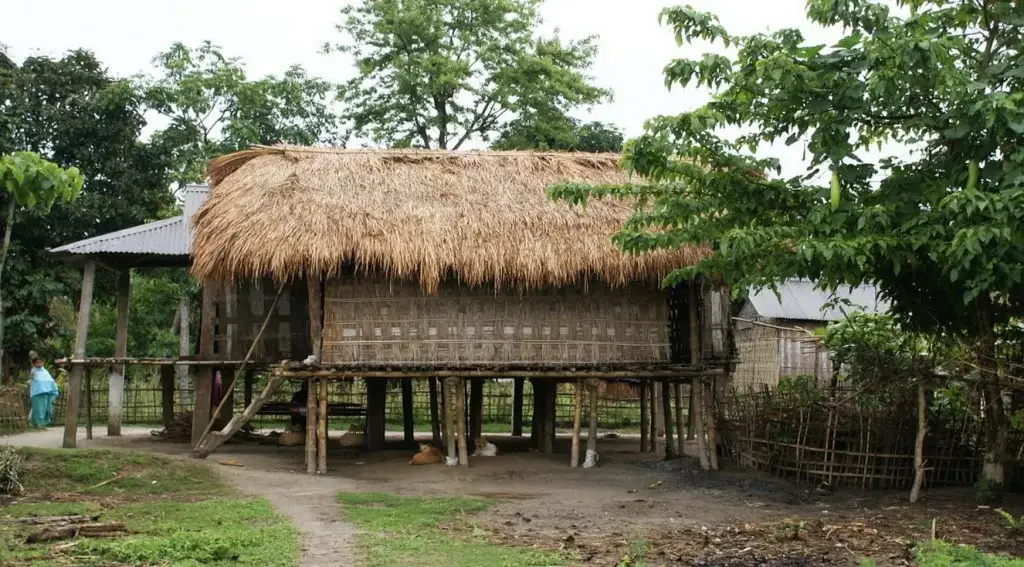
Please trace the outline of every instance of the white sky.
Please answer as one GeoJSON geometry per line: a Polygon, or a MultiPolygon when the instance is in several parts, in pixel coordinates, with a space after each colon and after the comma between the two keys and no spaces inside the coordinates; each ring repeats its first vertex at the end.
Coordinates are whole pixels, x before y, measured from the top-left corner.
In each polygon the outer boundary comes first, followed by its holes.
{"type": "MultiPolygon", "coordinates": [[[[176,0],[161,2],[130,0],[3,0],[6,22],[45,22],[45,25],[4,25],[1,39],[16,60],[35,54],[57,56],[73,48],[91,49],[114,75],[125,76],[148,70],[151,58],[177,40],[193,46],[206,38],[221,46],[226,54],[243,58],[250,78],[283,71],[291,64],[301,64],[313,74],[339,83],[353,72],[351,63],[342,54],[320,55],[321,43],[339,38],[334,26],[340,19],[338,8],[351,0],[176,0]]],[[[699,55],[707,46],[677,48],[670,29],[658,25],[657,14],[666,6],[685,3],[716,13],[730,33],[743,34],[798,26],[810,42],[830,43],[842,36],[840,30],[824,30],[808,23],[804,16],[805,0],[548,0],[543,11],[547,33],[558,27],[563,38],[571,39],[593,34],[599,36],[599,53],[592,73],[597,84],[614,90],[614,101],[577,114],[582,118],[614,123],[630,137],[641,133],[644,120],[657,114],[674,114],[701,105],[708,93],[695,89],[666,91],[661,70],[673,57],[699,55]]],[[[783,160],[787,174],[802,170],[802,147],[798,145],[771,149],[766,152],[783,160]]]]}

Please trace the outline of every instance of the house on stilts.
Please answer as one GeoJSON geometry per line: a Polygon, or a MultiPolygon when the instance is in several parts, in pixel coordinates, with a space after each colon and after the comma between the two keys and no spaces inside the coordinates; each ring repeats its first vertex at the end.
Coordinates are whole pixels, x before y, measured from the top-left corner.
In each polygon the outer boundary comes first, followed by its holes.
{"type": "MultiPolygon", "coordinates": [[[[252,148],[214,159],[209,168],[210,194],[196,211],[183,216],[189,241],[187,263],[203,289],[198,357],[194,360],[141,361],[123,356],[91,360],[78,345],[72,359],[72,397],[81,385],[73,381],[89,366],[153,363],[194,370],[193,451],[205,457],[244,426],[286,381],[305,381],[309,390],[306,454],[308,472],[327,471],[327,383],[337,380],[363,379],[367,392],[365,435],[368,451],[384,448],[387,380],[429,380],[441,439],[451,463],[468,464],[469,444],[480,413],[476,393],[486,379],[512,378],[521,397],[523,380],[530,379],[534,390],[534,440],[539,450],[553,452],[556,384],[572,382],[576,396],[571,464],[579,464],[580,423],[586,395],[595,409],[598,380],[628,379],[654,385],[662,404],[653,405],[671,435],[670,401],[673,384],[688,384],[701,455],[714,459],[716,388],[727,376],[734,361],[728,290],[708,280],[690,281],[668,291],[660,285],[666,274],[707,254],[701,246],[636,255],[625,255],[609,238],[631,214],[630,202],[596,201],[583,210],[547,200],[545,188],[566,181],[598,184],[626,182],[615,154],[330,149],[276,146],[252,148]],[[212,424],[211,393],[214,371],[221,370],[226,387],[253,365],[267,367],[271,378],[240,414],[212,424]]],[[[591,414],[587,452],[595,451],[596,410],[591,414]]],[[[87,281],[99,259],[83,257],[87,281]]],[[[83,285],[83,308],[87,313],[91,286],[83,285]]],[[[68,429],[74,429],[75,414],[69,408],[68,429]]]]}

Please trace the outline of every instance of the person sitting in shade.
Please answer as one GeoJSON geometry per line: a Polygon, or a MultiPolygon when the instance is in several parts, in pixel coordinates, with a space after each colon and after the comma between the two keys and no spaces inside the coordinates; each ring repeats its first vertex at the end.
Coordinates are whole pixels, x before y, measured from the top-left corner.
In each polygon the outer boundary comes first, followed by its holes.
{"type": "Polygon", "coordinates": [[[39,358],[33,358],[32,363],[30,387],[31,413],[31,422],[34,427],[44,428],[50,426],[53,412],[53,403],[59,394],[58,386],[39,358]]]}

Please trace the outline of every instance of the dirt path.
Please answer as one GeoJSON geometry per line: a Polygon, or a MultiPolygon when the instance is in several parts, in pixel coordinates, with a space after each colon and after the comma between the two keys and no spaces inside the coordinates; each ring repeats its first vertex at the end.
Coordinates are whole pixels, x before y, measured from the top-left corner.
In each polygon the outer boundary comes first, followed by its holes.
{"type": "MultiPolygon", "coordinates": [[[[302,535],[303,554],[299,567],[352,567],[360,563],[353,541],[355,528],[341,519],[335,497],[338,492],[358,490],[354,481],[338,477],[310,477],[305,474],[286,470],[266,470],[266,463],[258,456],[245,453],[234,453],[229,450],[221,452],[207,460],[197,462],[215,466],[223,478],[243,493],[266,498],[277,510],[289,518],[302,535]],[[219,466],[216,462],[229,459],[239,461],[243,467],[219,466]]],[[[131,449],[145,441],[149,434],[149,429],[125,428],[121,438],[110,438],[97,434],[93,440],[86,440],[83,433],[78,442],[78,447],[91,448],[131,449]]],[[[44,448],[59,448],[62,443],[63,429],[54,427],[47,430],[0,437],[0,446],[8,444],[44,448]]],[[[153,451],[158,446],[170,455],[188,458],[181,445],[147,443],[140,449],[153,451]]]]}

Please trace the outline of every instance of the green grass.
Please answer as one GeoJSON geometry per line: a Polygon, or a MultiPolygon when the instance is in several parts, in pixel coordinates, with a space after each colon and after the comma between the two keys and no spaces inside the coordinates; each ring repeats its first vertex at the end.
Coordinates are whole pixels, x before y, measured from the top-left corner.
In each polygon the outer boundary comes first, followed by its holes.
{"type": "Polygon", "coordinates": [[[504,547],[490,542],[483,531],[473,526],[471,514],[484,510],[495,502],[489,500],[455,497],[426,498],[408,497],[382,493],[342,493],[338,497],[344,516],[362,531],[356,538],[367,567],[388,567],[398,565],[413,567],[513,567],[566,565],[570,560],[566,556],[529,549],[504,547]]]}
{"type": "Polygon", "coordinates": [[[1024,567],[1024,559],[984,553],[970,546],[956,545],[939,540],[921,544],[916,550],[916,557],[920,567],[1024,567]]]}
{"type": "Polygon", "coordinates": [[[297,532],[262,499],[240,498],[221,482],[210,468],[161,456],[117,451],[25,449],[26,461],[22,475],[27,493],[16,503],[0,507],[0,565],[143,565],[245,567],[252,566],[287,567],[295,565],[298,557],[297,532]],[[51,545],[25,545],[25,536],[36,528],[2,520],[30,516],[70,515],[74,514],[99,514],[101,521],[123,521],[131,534],[121,538],[83,539],[57,557],[51,545]],[[113,482],[97,487],[100,482],[117,477],[113,482]]]}

